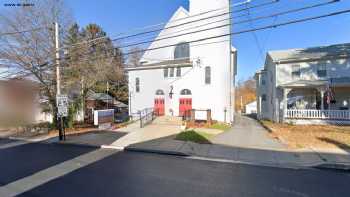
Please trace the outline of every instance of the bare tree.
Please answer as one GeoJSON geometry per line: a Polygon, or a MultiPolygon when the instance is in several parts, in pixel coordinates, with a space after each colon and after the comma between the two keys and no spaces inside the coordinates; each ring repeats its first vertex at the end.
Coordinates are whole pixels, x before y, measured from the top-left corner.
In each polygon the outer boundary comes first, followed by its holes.
{"type": "Polygon", "coordinates": [[[141,51],[141,48],[137,47],[136,47],[129,49],[129,53],[130,53],[128,57],[128,64],[132,66],[136,66],[140,64],[140,60],[142,57],[142,53],[138,51],[141,51]]]}
{"type": "Polygon", "coordinates": [[[50,104],[51,111],[54,115],[54,122],[56,119],[56,94],[55,83],[55,52],[53,23],[57,21],[60,25],[60,36],[64,39],[67,32],[65,31],[72,21],[70,13],[61,0],[43,0],[36,2],[34,6],[17,7],[1,11],[0,16],[0,34],[4,34],[9,32],[13,33],[0,36],[0,59],[8,65],[11,74],[7,76],[16,77],[27,77],[38,82],[43,95],[46,96],[50,104]]]}
{"type": "Polygon", "coordinates": [[[246,81],[242,80],[238,81],[236,89],[235,100],[235,109],[238,110],[244,110],[244,106],[247,104],[256,100],[256,83],[254,78],[248,78],[246,81]],[[241,100],[242,98],[242,102],[241,104],[241,100]],[[240,105],[242,104],[243,106],[240,105]]]}

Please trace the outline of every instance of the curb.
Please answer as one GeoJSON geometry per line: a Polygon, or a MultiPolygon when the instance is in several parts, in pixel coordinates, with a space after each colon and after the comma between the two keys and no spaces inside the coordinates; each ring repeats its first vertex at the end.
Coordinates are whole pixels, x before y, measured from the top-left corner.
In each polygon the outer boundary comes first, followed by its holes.
{"type": "Polygon", "coordinates": [[[39,138],[35,139],[36,138],[32,139],[23,137],[8,137],[8,139],[13,140],[17,140],[31,142],[42,142],[47,140],[50,138],[43,138],[39,139],[41,138],[37,139],[39,138]]]}
{"type": "Polygon", "coordinates": [[[125,147],[124,150],[127,151],[134,152],[138,152],[151,153],[167,155],[178,156],[193,156],[186,153],[178,151],[169,151],[165,150],[151,149],[144,148],[130,147],[125,147]]]}
{"type": "Polygon", "coordinates": [[[323,169],[338,170],[350,171],[350,164],[342,163],[323,163],[325,164],[320,164],[316,166],[314,166],[314,168],[323,169]]]}
{"type": "Polygon", "coordinates": [[[306,169],[310,168],[310,166],[306,166],[290,165],[273,164],[265,163],[256,163],[244,161],[235,160],[223,159],[217,158],[213,158],[197,156],[189,156],[191,157],[186,157],[189,159],[207,161],[219,162],[224,163],[239,164],[243,164],[252,166],[256,166],[271,167],[278,168],[297,169],[306,169]]]}
{"type": "Polygon", "coordinates": [[[124,147],[120,147],[111,145],[101,145],[100,148],[105,149],[112,149],[119,150],[123,151],[124,149],[124,147]]]}
{"type": "Polygon", "coordinates": [[[68,142],[62,141],[64,142],[50,142],[47,144],[52,144],[63,145],[78,146],[82,147],[97,148],[101,148],[101,146],[99,145],[94,145],[90,144],[78,143],[68,142]]]}
{"type": "Polygon", "coordinates": [[[282,164],[278,163],[275,164],[271,163],[266,163],[252,162],[239,160],[235,160],[220,158],[210,157],[206,157],[194,155],[178,151],[171,151],[152,149],[134,147],[130,146],[132,147],[126,147],[125,146],[124,151],[137,152],[149,153],[166,155],[177,156],[181,156],[187,159],[218,162],[225,163],[239,164],[243,164],[255,166],[273,167],[277,168],[300,169],[308,169],[315,168],[322,169],[345,170],[350,170],[350,164],[340,163],[334,163],[336,164],[328,163],[304,163],[304,164],[286,163],[282,164]]]}

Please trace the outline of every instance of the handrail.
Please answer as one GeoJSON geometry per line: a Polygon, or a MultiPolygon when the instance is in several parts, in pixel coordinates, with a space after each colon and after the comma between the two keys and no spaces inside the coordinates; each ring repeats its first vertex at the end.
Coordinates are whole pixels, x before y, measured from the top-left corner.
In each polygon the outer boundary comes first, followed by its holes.
{"type": "Polygon", "coordinates": [[[142,128],[147,125],[151,123],[155,118],[155,116],[154,109],[152,108],[146,108],[142,110],[139,110],[138,112],[140,124],[140,128],[142,128]]]}

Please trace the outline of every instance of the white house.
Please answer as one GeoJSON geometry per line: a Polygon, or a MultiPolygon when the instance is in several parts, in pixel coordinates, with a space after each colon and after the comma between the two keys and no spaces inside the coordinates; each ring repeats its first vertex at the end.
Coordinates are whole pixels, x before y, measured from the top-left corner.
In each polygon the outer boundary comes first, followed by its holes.
{"type": "Polygon", "coordinates": [[[257,98],[258,118],[271,120],[277,122],[288,122],[298,124],[318,124],[335,123],[350,124],[350,44],[340,44],[336,45],[299,49],[294,49],[278,51],[271,51],[267,53],[264,69],[256,73],[255,78],[257,82],[257,98]]]}
{"type": "Polygon", "coordinates": [[[52,115],[48,112],[44,112],[44,99],[40,99],[39,90],[38,84],[30,80],[22,79],[10,79],[8,80],[0,80],[0,124],[7,122],[14,123],[14,121],[20,122],[33,123],[48,122],[52,122],[52,115]]]}
{"type": "MultiPolygon", "coordinates": [[[[206,110],[210,108],[213,120],[231,123],[233,120],[234,87],[236,63],[236,50],[231,46],[230,25],[229,20],[223,20],[229,18],[229,14],[223,14],[229,12],[229,0],[189,0],[189,11],[182,7],[178,8],[164,28],[150,45],[148,49],[143,55],[138,66],[128,68],[129,84],[129,113],[133,114],[145,108],[154,108],[156,112],[160,115],[182,116],[186,111],[191,109],[206,110]],[[218,10],[213,12],[209,10],[218,10]]],[[[197,119],[203,119],[207,116],[199,112],[195,114],[197,119]]]]}
{"type": "Polygon", "coordinates": [[[251,102],[245,105],[245,114],[256,114],[257,112],[257,101],[252,101],[254,102],[251,102]]]}

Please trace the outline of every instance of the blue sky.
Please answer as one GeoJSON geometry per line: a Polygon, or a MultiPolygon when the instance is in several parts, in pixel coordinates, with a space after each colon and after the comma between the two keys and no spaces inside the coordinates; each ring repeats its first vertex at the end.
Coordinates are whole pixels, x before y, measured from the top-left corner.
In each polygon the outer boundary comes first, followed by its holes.
{"type": "MultiPolygon", "coordinates": [[[[233,39],[233,44],[238,50],[238,79],[245,79],[253,75],[255,71],[262,67],[264,62],[266,51],[271,50],[308,47],[313,46],[334,44],[345,42],[350,42],[350,14],[346,14],[338,16],[320,20],[262,31],[254,33],[250,33],[235,35],[233,39]]],[[[95,23],[101,25],[111,38],[119,33],[134,28],[165,22],[169,19],[179,6],[188,7],[188,0],[92,0],[94,1],[75,0],[67,1],[66,4],[71,10],[74,18],[80,26],[84,26],[89,23],[95,23]]],[[[233,26],[233,31],[237,31],[280,22],[315,15],[320,15],[325,13],[343,9],[350,9],[350,0],[342,0],[342,2],[332,5],[307,11],[302,14],[295,14],[255,23],[233,26]]],[[[328,0],[281,0],[281,3],[262,9],[252,11],[252,17],[270,14],[284,10],[326,1],[328,0]]],[[[269,0],[253,0],[256,3],[265,2],[269,0]]],[[[240,2],[243,0],[233,0],[233,3],[240,2]]],[[[241,20],[244,18],[235,20],[237,21],[241,20]]]]}
{"type": "MultiPolygon", "coordinates": [[[[350,42],[350,14],[346,14],[338,16],[320,20],[262,31],[254,33],[250,33],[235,35],[233,39],[233,44],[238,50],[238,79],[245,79],[253,75],[256,70],[262,67],[264,62],[266,51],[271,50],[308,47],[313,46],[334,44],[345,42],[350,42]]],[[[167,21],[177,9],[180,6],[188,7],[188,0],[111,0],[89,1],[76,0],[72,1],[67,1],[67,5],[71,8],[75,18],[81,26],[93,22],[99,24],[112,36],[119,32],[124,32],[125,30],[149,25],[167,21]]],[[[314,15],[318,15],[342,9],[350,8],[350,0],[343,0],[343,2],[312,10],[299,14],[292,14],[292,15],[262,22],[256,22],[252,24],[238,25],[233,27],[233,31],[237,31],[254,27],[272,24],[276,19],[276,23],[282,22],[291,19],[295,19],[314,15]]],[[[260,15],[266,15],[295,7],[301,7],[315,3],[328,1],[326,0],[281,0],[281,4],[274,6],[268,6],[267,8],[256,10],[255,16],[260,15]]],[[[256,4],[267,0],[255,0],[256,4]]],[[[234,1],[233,3],[242,1],[234,1]]],[[[251,16],[254,17],[254,12],[251,16]]]]}

